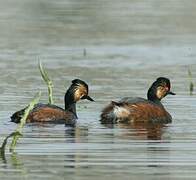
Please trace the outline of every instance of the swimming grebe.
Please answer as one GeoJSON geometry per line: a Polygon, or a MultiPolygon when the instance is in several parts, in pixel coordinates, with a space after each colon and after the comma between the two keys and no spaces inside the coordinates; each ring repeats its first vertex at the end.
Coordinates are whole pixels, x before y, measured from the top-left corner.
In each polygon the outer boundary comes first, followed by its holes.
{"type": "MultiPolygon", "coordinates": [[[[89,96],[88,95],[88,85],[83,81],[79,79],[74,79],[76,80],[73,80],[71,85],[65,94],[64,98],[65,108],[65,109],[62,108],[55,105],[47,104],[39,104],[35,105],[34,109],[30,112],[27,118],[27,123],[32,122],[57,123],[63,124],[62,123],[73,125],[74,124],[75,124],[77,118],[76,109],[76,102],[80,100],[81,99],[86,99],[90,101],[95,101],[89,96]]],[[[19,123],[22,116],[24,114],[25,108],[21,110],[14,113],[11,117],[11,121],[17,123],[19,123]]]]}
{"type": "Polygon", "coordinates": [[[159,77],[151,86],[148,91],[147,96],[148,99],[140,98],[134,98],[128,97],[124,98],[118,102],[113,101],[102,110],[101,118],[101,122],[104,123],[132,123],[143,122],[150,123],[148,122],[168,123],[172,121],[172,117],[171,116],[165,109],[160,100],[169,94],[174,95],[176,94],[170,91],[170,80],[164,77],[159,77]]]}

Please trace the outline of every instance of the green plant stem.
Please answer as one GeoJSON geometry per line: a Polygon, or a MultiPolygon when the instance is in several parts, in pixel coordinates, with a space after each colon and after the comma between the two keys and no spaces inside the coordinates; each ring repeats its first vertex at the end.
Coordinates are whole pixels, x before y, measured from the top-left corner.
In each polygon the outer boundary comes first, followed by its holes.
{"type": "Polygon", "coordinates": [[[53,97],[53,92],[52,87],[53,89],[53,84],[51,80],[49,78],[47,73],[44,69],[42,65],[41,61],[39,61],[39,69],[43,79],[46,83],[48,87],[48,94],[49,100],[49,104],[54,104],[53,97]]]}
{"type": "Polygon", "coordinates": [[[53,90],[52,89],[53,85],[48,85],[48,91],[49,95],[48,93],[49,99],[49,104],[54,104],[53,97],[53,90]]]}
{"type": "Polygon", "coordinates": [[[10,147],[10,152],[13,152],[16,146],[18,139],[21,137],[23,128],[26,123],[26,120],[30,112],[39,101],[41,96],[41,92],[40,91],[30,103],[28,107],[29,108],[26,108],[23,116],[20,121],[20,123],[15,131],[15,135],[14,133],[13,137],[10,147]]]}
{"type": "Polygon", "coordinates": [[[4,140],[1,147],[0,148],[0,157],[5,161],[6,161],[5,154],[5,150],[7,143],[8,139],[16,135],[17,134],[21,135],[17,132],[13,132],[7,136],[4,140]]]}

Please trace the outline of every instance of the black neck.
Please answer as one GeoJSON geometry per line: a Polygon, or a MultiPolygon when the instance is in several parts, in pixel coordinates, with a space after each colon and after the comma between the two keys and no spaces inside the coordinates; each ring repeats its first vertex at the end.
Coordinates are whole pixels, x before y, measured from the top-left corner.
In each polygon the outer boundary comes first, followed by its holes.
{"type": "Polygon", "coordinates": [[[76,106],[76,102],[74,100],[72,93],[71,94],[69,90],[68,90],[65,95],[64,100],[65,106],[65,110],[68,111],[72,112],[76,117],[77,119],[76,106]]]}
{"type": "Polygon", "coordinates": [[[65,105],[65,110],[72,112],[77,118],[76,107],[76,103],[72,103],[74,104],[67,105],[69,106],[65,105]]]}
{"type": "Polygon", "coordinates": [[[153,87],[151,87],[148,91],[147,96],[148,100],[149,100],[155,103],[160,105],[161,104],[161,100],[156,96],[156,89],[153,87]]]}

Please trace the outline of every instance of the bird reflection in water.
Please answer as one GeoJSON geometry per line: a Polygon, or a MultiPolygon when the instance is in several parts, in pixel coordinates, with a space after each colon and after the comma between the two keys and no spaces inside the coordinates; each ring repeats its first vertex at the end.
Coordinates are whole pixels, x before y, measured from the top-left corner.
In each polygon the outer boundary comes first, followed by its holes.
{"type": "MultiPolygon", "coordinates": [[[[66,153],[65,158],[64,168],[68,169],[70,168],[75,169],[77,169],[81,166],[79,165],[81,162],[85,162],[88,157],[87,153],[85,153],[85,151],[81,146],[81,148],[77,148],[79,147],[80,147],[80,143],[83,144],[88,143],[88,127],[86,126],[77,126],[77,125],[74,127],[70,127],[65,129],[65,143],[70,145],[74,148],[71,151],[71,152],[66,153]],[[78,147],[76,146],[78,145],[78,147]]],[[[88,168],[88,165],[84,166],[81,168],[88,168]]],[[[66,172],[69,173],[75,173],[75,171],[71,172],[66,172]]]]}
{"type": "Polygon", "coordinates": [[[134,139],[147,140],[161,140],[165,130],[167,126],[166,124],[154,123],[130,123],[128,124],[121,123],[117,124],[105,124],[103,125],[109,128],[117,128],[122,129],[127,131],[123,131],[122,136],[122,137],[126,138],[127,137],[134,139]]]}

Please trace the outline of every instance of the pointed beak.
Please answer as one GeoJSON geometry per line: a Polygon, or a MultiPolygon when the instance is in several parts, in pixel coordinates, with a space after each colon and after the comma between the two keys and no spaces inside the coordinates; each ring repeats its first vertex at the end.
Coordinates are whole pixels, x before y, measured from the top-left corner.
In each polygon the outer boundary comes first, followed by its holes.
{"type": "Polygon", "coordinates": [[[168,91],[167,94],[172,95],[176,95],[176,93],[171,92],[173,91],[168,91]]]}
{"type": "Polygon", "coordinates": [[[90,101],[95,101],[89,96],[87,96],[84,98],[90,101]]]}

